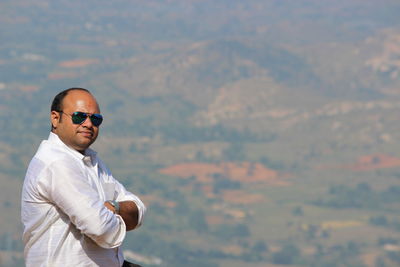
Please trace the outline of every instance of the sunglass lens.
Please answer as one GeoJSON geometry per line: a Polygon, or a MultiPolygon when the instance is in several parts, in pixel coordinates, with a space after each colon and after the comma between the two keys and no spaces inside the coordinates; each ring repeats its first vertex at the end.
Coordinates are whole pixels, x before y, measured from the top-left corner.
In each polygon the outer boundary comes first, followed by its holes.
{"type": "Polygon", "coordinates": [[[93,125],[97,127],[98,126],[102,123],[103,119],[102,115],[98,114],[94,114],[90,117],[92,124],[93,122],[93,125]]]}
{"type": "Polygon", "coordinates": [[[87,118],[87,114],[82,112],[74,112],[72,115],[72,120],[74,124],[79,124],[83,123],[86,119],[87,118]]]}

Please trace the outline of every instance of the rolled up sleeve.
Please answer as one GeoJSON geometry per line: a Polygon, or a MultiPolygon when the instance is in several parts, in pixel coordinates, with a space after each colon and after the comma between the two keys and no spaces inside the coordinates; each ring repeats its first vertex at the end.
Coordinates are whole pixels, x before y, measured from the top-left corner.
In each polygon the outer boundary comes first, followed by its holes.
{"type": "Polygon", "coordinates": [[[116,201],[120,202],[123,201],[131,201],[135,203],[138,209],[138,223],[136,227],[134,228],[137,228],[142,225],[143,219],[144,221],[144,216],[146,212],[146,208],[145,204],[141,201],[139,197],[128,191],[127,191],[123,185],[113,178],[116,185],[117,197],[116,201]]]}

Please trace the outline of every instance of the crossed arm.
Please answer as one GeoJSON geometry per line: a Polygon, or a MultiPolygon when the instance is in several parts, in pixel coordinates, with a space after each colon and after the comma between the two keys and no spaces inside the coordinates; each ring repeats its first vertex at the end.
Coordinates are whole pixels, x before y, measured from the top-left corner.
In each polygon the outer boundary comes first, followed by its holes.
{"type": "MultiPolygon", "coordinates": [[[[118,214],[121,216],[124,221],[126,226],[126,230],[129,231],[135,229],[138,224],[139,216],[139,211],[137,205],[132,201],[121,201],[123,202],[119,202],[120,209],[118,214]]],[[[110,210],[115,213],[115,209],[109,202],[105,202],[104,205],[110,210]]]]}

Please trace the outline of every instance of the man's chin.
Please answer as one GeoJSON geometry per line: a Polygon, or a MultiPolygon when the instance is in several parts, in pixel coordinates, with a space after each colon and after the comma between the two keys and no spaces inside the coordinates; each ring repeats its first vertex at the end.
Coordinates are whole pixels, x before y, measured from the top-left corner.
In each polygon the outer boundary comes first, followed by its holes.
{"type": "Polygon", "coordinates": [[[91,138],[82,138],[78,144],[76,145],[79,146],[80,151],[83,151],[90,147],[90,145],[95,141],[91,138]]]}

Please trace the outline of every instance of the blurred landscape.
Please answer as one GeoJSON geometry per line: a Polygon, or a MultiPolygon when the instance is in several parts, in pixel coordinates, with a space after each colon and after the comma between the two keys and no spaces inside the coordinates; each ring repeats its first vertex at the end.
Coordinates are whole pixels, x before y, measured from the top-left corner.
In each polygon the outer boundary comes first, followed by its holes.
{"type": "Polygon", "coordinates": [[[94,148],[119,180],[147,204],[148,212],[142,227],[128,234],[123,247],[126,258],[144,266],[162,266],[259,267],[263,266],[368,267],[400,266],[400,2],[396,0],[299,0],[295,1],[277,0],[176,0],[52,1],[0,0],[0,214],[0,266],[23,266],[22,226],[20,222],[20,193],[27,165],[43,139],[47,139],[50,130],[49,113],[51,100],[61,90],[72,87],[86,87],[97,97],[105,120],[94,148]]]}

